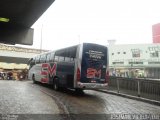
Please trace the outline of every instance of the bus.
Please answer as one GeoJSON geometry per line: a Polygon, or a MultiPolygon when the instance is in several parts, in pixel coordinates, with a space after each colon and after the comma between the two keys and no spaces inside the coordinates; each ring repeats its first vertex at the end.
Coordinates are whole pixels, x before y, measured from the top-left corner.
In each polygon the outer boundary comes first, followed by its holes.
{"type": "Polygon", "coordinates": [[[45,53],[43,53],[34,57],[29,60],[29,69],[28,78],[34,82],[39,82],[49,84],[51,84],[56,91],[60,88],[65,88],[74,89],[77,91],[82,91],[86,89],[103,89],[107,88],[108,84],[109,74],[108,48],[105,46],[100,45],[92,43],[83,43],[77,45],[57,50],[45,53]]]}

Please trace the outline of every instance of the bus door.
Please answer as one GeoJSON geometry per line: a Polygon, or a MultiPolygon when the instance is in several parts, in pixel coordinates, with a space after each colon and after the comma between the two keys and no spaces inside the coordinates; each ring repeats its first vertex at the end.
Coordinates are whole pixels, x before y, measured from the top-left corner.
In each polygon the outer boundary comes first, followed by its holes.
{"type": "Polygon", "coordinates": [[[106,71],[108,66],[107,65],[108,61],[107,60],[107,47],[95,44],[88,43],[84,43],[83,46],[82,54],[81,71],[81,75],[80,82],[83,83],[105,83],[106,77],[106,71]]]}

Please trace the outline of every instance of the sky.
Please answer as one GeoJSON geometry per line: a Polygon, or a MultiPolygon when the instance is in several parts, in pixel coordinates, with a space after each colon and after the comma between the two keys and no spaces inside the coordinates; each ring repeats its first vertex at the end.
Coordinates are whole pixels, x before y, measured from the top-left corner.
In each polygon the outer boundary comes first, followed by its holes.
{"type": "Polygon", "coordinates": [[[116,40],[116,44],[139,44],[152,43],[152,25],[155,24],[160,23],[160,0],[56,0],[48,9],[39,19],[32,27],[34,30],[34,42],[32,46],[26,46],[28,47],[40,49],[41,47],[41,39],[42,41],[42,49],[54,50],[74,45],[85,42],[97,43],[98,44],[105,45],[109,44],[107,40],[112,40],[112,39],[116,40]]]}

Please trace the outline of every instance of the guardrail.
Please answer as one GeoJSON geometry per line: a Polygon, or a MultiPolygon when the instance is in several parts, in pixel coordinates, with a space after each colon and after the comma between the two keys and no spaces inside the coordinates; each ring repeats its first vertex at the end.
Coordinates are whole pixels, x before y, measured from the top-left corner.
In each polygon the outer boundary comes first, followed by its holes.
{"type": "Polygon", "coordinates": [[[160,101],[160,80],[156,79],[142,78],[130,78],[114,77],[110,77],[108,90],[118,92],[116,93],[121,93],[131,95],[145,98],[153,100],[160,101]]]}

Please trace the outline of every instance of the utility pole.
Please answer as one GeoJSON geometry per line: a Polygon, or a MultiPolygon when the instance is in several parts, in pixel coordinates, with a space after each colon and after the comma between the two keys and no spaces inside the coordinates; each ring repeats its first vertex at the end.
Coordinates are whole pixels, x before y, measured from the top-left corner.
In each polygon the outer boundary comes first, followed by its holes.
{"type": "Polygon", "coordinates": [[[78,41],[80,45],[80,35],[78,35],[78,41]]]}
{"type": "Polygon", "coordinates": [[[43,24],[42,22],[41,31],[41,35],[40,48],[40,53],[42,53],[42,48],[43,36],[43,24]]]}

